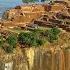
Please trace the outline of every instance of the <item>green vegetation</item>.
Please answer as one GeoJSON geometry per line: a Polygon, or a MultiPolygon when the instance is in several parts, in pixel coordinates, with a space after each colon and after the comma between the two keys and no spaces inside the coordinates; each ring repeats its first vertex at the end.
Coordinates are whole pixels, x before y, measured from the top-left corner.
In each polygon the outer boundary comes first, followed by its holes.
{"type": "MultiPolygon", "coordinates": [[[[25,3],[32,2],[38,1],[37,2],[40,0],[22,0],[24,4],[25,3]]],[[[41,2],[46,2],[44,1],[48,2],[46,1],[53,2],[52,0],[51,0],[41,0],[41,2]]]]}
{"type": "Polygon", "coordinates": [[[6,40],[9,45],[13,47],[15,47],[17,43],[17,37],[14,35],[12,34],[8,36],[7,40],[6,40]]]}
{"type": "Polygon", "coordinates": [[[0,33],[0,47],[2,47],[4,43],[3,37],[0,33]]]}
{"type": "Polygon", "coordinates": [[[44,45],[48,40],[51,44],[52,43],[57,40],[60,32],[61,31],[57,28],[55,27],[53,28],[46,30],[48,29],[41,29],[37,28],[39,29],[34,29],[27,32],[25,32],[25,31],[18,34],[17,35],[13,33],[12,35],[12,33],[8,36],[4,38],[1,34],[0,37],[0,47],[1,47],[8,53],[14,52],[12,51],[16,48],[16,44],[19,43],[21,46],[28,47],[26,46],[30,47],[34,47],[32,46],[37,47],[44,45]],[[6,38],[6,39],[5,40],[5,38],[6,38]]]}
{"type": "Polygon", "coordinates": [[[37,0],[21,0],[24,2],[22,3],[34,2],[37,0]]]}
{"type": "Polygon", "coordinates": [[[9,34],[11,35],[7,36],[7,39],[4,39],[4,37],[0,37],[1,39],[0,43],[2,48],[3,48],[5,52],[10,53],[12,53],[14,49],[15,48],[16,48],[17,41],[17,37],[13,34],[9,34]]]}
{"type": "Polygon", "coordinates": [[[4,52],[11,53],[12,53],[14,49],[13,46],[7,46],[4,50],[6,51],[4,52]]]}
{"type": "Polygon", "coordinates": [[[22,32],[24,33],[20,33],[18,37],[18,40],[20,44],[25,44],[31,46],[39,46],[43,45],[44,39],[45,38],[41,39],[43,38],[39,35],[41,35],[40,32],[30,32],[26,33],[22,32]]]}
{"type": "Polygon", "coordinates": [[[25,33],[25,32],[20,33],[18,37],[19,44],[23,45],[24,43],[24,45],[33,46],[37,46],[35,47],[43,45],[47,40],[51,43],[58,39],[58,34],[59,36],[60,30],[57,28],[55,27],[47,30],[41,30],[37,29],[33,30],[30,32],[25,33]]]}
{"type": "Polygon", "coordinates": [[[12,34],[11,35],[10,34],[6,40],[6,46],[5,44],[6,48],[4,50],[8,53],[12,53],[14,49],[15,47],[16,49],[17,39],[16,35],[12,34]]]}
{"type": "Polygon", "coordinates": [[[13,34],[9,35],[6,40],[2,35],[1,33],[0,35],[0,47],[4,49],[5,52],[9,53],[13,52],[14,48],[16,48],[17,41],[17,37],[13,34]]]}
{"type": "Polygon", "coordinates": [[[57,28],[56,27],[52,28],[47,31],[47,36],[49,37],[47,37],[49,42],[51,42],[51,43],[58,39],[58,35],[60,32],[61,31],[57,28]]]}

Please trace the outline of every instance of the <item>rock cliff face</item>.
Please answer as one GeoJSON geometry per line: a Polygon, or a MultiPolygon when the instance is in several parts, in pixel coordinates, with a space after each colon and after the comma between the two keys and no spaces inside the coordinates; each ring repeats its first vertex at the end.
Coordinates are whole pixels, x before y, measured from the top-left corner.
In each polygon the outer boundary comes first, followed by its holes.
{"type": "MultiPolygon", "coordinates": [[[[58,41],[58,45],[57,43],[55,44],[51,44],[49,43],[45,45],[38,47],[24,48],[22,48],[22,51],[24,55],[25,55],[27,59],[24,61],[28,62],[25,64],[25,66],[23,64],[23,68],[24,68],[25,68],[25,67],[26,65],[26,68],[26,69],[23,69],[22,69],[22,66],[21,69],[22,70],[66,70],[70,70],[70,58],[69,60],[70,56],[70,48],[67,46],[70,46],[69,42],[70,44],[70,39],[69,41],[70,37],[68,34],[64,33],[60,35],[60,39],[58,41]]],[[[18,66],[19,69],[16,70],[20,70],[20,66],[19,68],[18,66]]]]}
{"type": "MultiPolygon", "coordinates": [[[[57,49],[53,48],[30,48],[28,49],[26,48],[22,50],[23,54],[19,55],[21,54],[15,54],[17,55],[13,54],[12,56],[10,55],[5,55],[6,59],[5,61],[2,61],[1,60],[0,58],[0,68],[2,70],[3,69],[4,70],[6,67],[3,66],[3,64],[5,64],[9,62],[13,62],[13,66],[12,69],[9,70],[70,70],[70,58],[69,60],[70,56],[70,49],[66,49],[56,48],[57,49]],[[1,63],[2,62],[3,62],[2,65],[1,63]]],[[[4,56],[0,57],[2,58],[4,56]]],[[[50,47],[52,47],[51,45],[50,47]]],[[[3,60],[5,59],[1,59],[3,60]]]]}
{"type": "MultiPolygon", "coordinates": [[[[29,68],[31,68],[29,70],[69,70],[70,69],[70,63],[69,62],[70,61],[69,57],[70,58],[70,55],[69,54],[70,54],[70,50],[68,49],[68,50],[62,50],[59,48],[59,50],[57,49],[55,50],[53,49],[48,50],[48,49],[44,49],[43,51],[42,49],[39,48],[36,48],[36,49],[32,49],[32,52],[35,52],[31,54],[34,54],[34,55],[32,55],[30,54],[30,56],[28,56],[28,59],[29,59],[29,68]],[[54,52],[54,51],[56,51],[54,52]],[[31,56],[31,57],[30,57],[31,56]]],[[[28,51],[28,52],[31,52],[31,50],[28,51]]]]}
{"type": "MultiPolygon", "coordinates": [[[[13,62],[12,69],[6,69],[7,70],[70,70],[70,33],[64,33],[66,32],[63,33],[60,35],[60,39],[55,43],[51,43],[51,44],[47,42],[46,44],[39,47],[33,47],[35,46],[28,48],[20,48],[20,46],[17,46],[13,53],[9,54],[8,54],[2,50],[0,47],[0,70],[5,70],[5,69],[6,67],[2,64],[7,64],[9,62],[13,62]]],[[[8,68],[10,67],[9,65],[8,68]]]]}
{"type": "Polygon", "coordinates": [[[27,22],[30,22],[34,20],[35,19],[36,19],[42,15],[42,13],[46,12],[44,11],[44,7],[40,5],[28,5],[26,6],[18,6],[5,12],[4,15],[3,19],[4,18],[7,19],[7,20],[19,22],[25,22],[23,23],[27,22]]]}
{"type": "MultiPolygon", "coordinates": [[[[70,45],[70,38],[69,34],[62,34],[61,38],[59,40],[57,44],[56,42],[54,46],[54,44],[48,44],[44,46],[44,45],[40,47],[23,48],[17,48],[16,47],[17,51],[9,55],[9,54],[1,54],[3,52],[1,50],[0,53],[1,51],[0,55],[1,55],[0,58],[0,63],[3,62],[4,64],[8,62],[11,62],[12,60],[13,64],[13,70],[70,70],[70,47],[69,49],[70,45]],[[4,55],[4,57],[2,56],[4,55]],[[64,36],[66,37],[63,37],[64,36]]],[[[48,12],[48,10],[46,8],[51,7],[50,8],[49,10],[52,12],[59,12],[63,10],[65,10],[66,6],[58,4],[54,4],[56,5],[52,5],[52,7],[49,6],[47,7],[47,5],[36,5],[22,6],[18,6],[5,12],[3,16],[4,19],[12,22],[10,22],[12,25],[13,23],[14,22],[18,22],[15,24],[22,24],[31,22],[36,19],[40,17],[40,16],[46,12],[48,12]]],[[[2,65],[2,64],[0,64],[0,70],[1,70],[3,69],[1,69],[2,65]]],[[[2,67],[4,68],[3,70],[5,70],[5,67],[2,67]]],[[[9,25],[9,22],[7,22],[8,23],[9,25]]]]}
{"type": "Polygon", "coordinates": [[[10,21],[14,24],[15,23],[17,25],[21,25],[21,24],[25,25],[26,23],[30,23],[34,21],[32,20],[35,20],[40,17],[43,15],[41,14],[45,14],[45,13],[50,11],[51,12],[58,13],[56,12],[66,11],[67,10],[66,5],[65,5],[62,3],[63,4],[59,3],[54,3],[53,5],[41,4],[43,5],[39,4],[41,5],[36,4],[38,5],[34,4],[32,5],[28,5],[16,6],[16,7],[6,11],[3,15],[3,19],[10,21]],[[60,9],[60,7],[61,7],[61,8],[60,9]]]}

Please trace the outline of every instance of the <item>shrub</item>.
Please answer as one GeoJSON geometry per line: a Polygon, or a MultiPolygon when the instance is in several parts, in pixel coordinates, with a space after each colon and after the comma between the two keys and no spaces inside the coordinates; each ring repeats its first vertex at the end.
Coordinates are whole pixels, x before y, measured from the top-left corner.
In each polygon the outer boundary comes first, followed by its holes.
{"type": "Polygon", "coordinates": [[[3,37],[4,36],[0,35],[0,47],[2,47],[4,43],[3,37]]]}
{"type": "Polygon", "coordinates": [[[10,34],[6,40],[7,42],[10,46],[13,46],[13,48],[16,47],[17,41],[17,37],[15,35],[11,34],[11,36],[10,34]]]}
{"type": "Polygon", "coordinates": [[[4,44],[2,48],[6,53],[12,53],[14,49],[12,45],[11,47],[8,43],[4,42],[4,44]]]}
{"type": "Polygon", "coordinates": [[[51,42],[55,42],[53,41],[58,39],[58,35],[60,32],[60,30],[58,28],[54,27],[55,28],[52,28],[47,31],[48,41],[51,42]]]}
{"type": "Polygon", "coordinates": [[[26,33],[22,32],[24,33],[20,33],[18,37],[19,44],[25,44],[31,46],[38,46],[42,45],[44,41],[42,39],[40,36],[40,33],[36,32],[30,32],[26,33]]]}
{"type": "Polygon", "coordinates": [[[60,31],[57,27],[53,27],[51,30],[51,31],[54,35],[58,35],[60,32],[60,31]]]}
{"type": "Polygon", "coordinates": [[[12,53],[14,49],[13,46],[7,46],[5,49],[6,52],[8,53],[12,53]]]}

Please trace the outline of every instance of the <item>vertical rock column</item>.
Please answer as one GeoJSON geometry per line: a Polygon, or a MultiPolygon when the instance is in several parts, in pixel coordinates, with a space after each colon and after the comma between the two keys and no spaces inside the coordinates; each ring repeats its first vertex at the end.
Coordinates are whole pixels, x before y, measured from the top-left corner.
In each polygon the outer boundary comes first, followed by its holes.
{"type": "Polygon", "coordinates": [[[53,69],[50,70],[55,70],[55,49],[53,48],[51,48],[52,55],[52,59],[50,60],[52,60],[52,64],[51,68],[53,69]]]}
{"type": "Polygon", "coordinates": [[[59,60],[60,62],[59,58],[60,54],[59,56],[59,52],[60,51],[56,50],[54,55],[55,55],[54,63],[55,67],[54,66],[55,70],[59,70],[59,60]]]}
{"type": "Polygon", "coordinates": [[[40,54],[41,56],[40,48],[35,48],[34,57],[33,67],[32,70],[40,70],[40,54]]]}
{"type": "Polygon", "coordinates": [[[64,54],[65,52],[65,70],[70,70],[70,49],[65,49],[64,54]]]}
{"type": "Polygon", "coordinates": [[[34,64],[34,60],[35,56],[34,58],[35,54],[35,50],[37,49],[33,48],[29,48],[25,50],[25,53],[27,58],[28,64],[28,68],[29,66],[28,70],[32,70],[34,64]]]}
{"type": "Polygon", "coordinates": [[[52,56],[51,51],[46,49],[48,51],[45,51],[42,55],[40,59],[41,60],[40,63],[40,70],[51,70],[52,69],[51,65],[52,67],[52,56]]]}
{"type": "Polygon", "coordinates": [[[59,53],[60,57],[59,55],[59,70],[65,70],[65,58],[63,50],[61,49],[59,53]]]}

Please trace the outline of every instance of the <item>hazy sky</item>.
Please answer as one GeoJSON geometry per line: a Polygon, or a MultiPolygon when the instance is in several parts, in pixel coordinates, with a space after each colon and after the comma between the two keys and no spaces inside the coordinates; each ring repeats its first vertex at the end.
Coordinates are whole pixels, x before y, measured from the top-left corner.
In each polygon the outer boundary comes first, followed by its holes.
{"type": "Polygon", "coordinates": [[[8,6],[6,7],[10,6],[9,7],[17,5],[22,3],[22,0],[0,0],[0,6],[8,6]]]}
{"type": "Polygon", "coordinates": [[[0,0],[0,2],[19,2],[23,0],[21,0],[0,0]]]}

